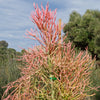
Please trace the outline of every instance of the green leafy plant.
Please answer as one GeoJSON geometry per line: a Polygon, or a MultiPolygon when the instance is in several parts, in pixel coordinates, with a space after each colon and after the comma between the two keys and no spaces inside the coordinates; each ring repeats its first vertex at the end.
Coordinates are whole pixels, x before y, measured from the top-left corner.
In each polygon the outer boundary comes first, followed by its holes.
{"type": "MultiPolygon", "coordinates": [[[[63,30],[65,34],[65,37],[67,32],[68,32],[68,36],[65,40],[66,43],[70,40],[77,49],[85,50],[86,47],[88,47],[88,50],[92,55],[93,58],[96,54],[96,61],[97,59],[99,63],[100,61],[100,11],[96,10],[90,10],[88,9],[82,17],[79,13],[78,13],[75,11],[74,11],[70,14],[70,18],[68,23],[66,23],[66,24],[63,29],[63,30]]],[[[98,62],[97,64],[99,65],[98,62]]]]}

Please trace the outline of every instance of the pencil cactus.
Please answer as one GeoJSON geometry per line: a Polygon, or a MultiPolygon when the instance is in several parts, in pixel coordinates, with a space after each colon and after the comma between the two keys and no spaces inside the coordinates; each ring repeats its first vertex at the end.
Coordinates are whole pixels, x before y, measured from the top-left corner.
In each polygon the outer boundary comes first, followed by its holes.
{"type": "Polygon", "coordinates": [[[8,84],[3,96],[3,100],[43,100],[79,100],[84,99],[87,95],[87,91],[91,90],[90,83],[91,85],[90,79],[91,69],[94,65],[95,58],[93,61],[91,56],[89,55],[87,50],[84,52],[81,51],[78,55],[74,49],[71,45],[72,44],[70,41],[66,44],[65,45],[64,40],[65,39],[60,36],[61,32],[61,23],[56,23],[56,10],[54,11],[49,10],[49,6],[47,3],[46,10],[41,5],[41,9],[38,8],[38,4],[37,6],[34,4],[35,11],[31,13],[32,21],[37,27],[36,27],[30,31],[27,31],[27,37],[33,39],[37,40],[40,44],[40,46],[36,46],[33,48],[31,48],[24,53],[21,60],[26,63],[25,64],[25,65],[22,69],[22,77],[15,81],[8,84]],[[7,93],[12,89],[14,89],[8,96],[7,93]]]}

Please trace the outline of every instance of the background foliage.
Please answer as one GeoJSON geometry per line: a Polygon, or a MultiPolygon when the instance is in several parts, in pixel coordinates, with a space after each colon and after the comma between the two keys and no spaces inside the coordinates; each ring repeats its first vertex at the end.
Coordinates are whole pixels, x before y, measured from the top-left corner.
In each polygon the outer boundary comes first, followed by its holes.
{"type": "Polygon", "coordinates": [[[74,11],[70,14],[69,22],[66,24],[63,30],[66,35],[66,32],[68,32],[68,36],[65,41],[67,42],[69,40],[73,42],[73,43],[76,47],[77,48],[82,50],[86,50],[85,49],[88,45],[88,49],[90,53],[91,53],[93,57],[96,55],[96,59],[99,60],[100,60],[100,11],[96,10],[87,10],[83,16],[81,16],[78,12],[74,11]]]}
{"type": "Polygon", "coordinates": [[[20,77],[20,72],[19,67],[21,66],[21,62],[19,62],[15,59],[19,58],[17,57],[22,55],[21,52],[16,52],[16,50],[12,48],[8,48],[8,43],[6,41],[2,40],[1,42],[0,40],[0,99],[4,91],[4,89],[2,87],[6,85],[10,82],[14,81],[20,77]]]}

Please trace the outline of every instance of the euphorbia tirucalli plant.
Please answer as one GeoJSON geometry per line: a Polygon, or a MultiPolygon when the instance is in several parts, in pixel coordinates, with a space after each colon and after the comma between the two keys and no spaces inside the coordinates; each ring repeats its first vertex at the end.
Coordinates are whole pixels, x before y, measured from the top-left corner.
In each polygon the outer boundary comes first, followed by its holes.
{"type": "Polygon", "coordinates": [[[91,88],[91,83],[90,78],[91,70],[94,65],[95,59],[93,61],[91,56],[89,55],[87,50],[83,52],[81,50],[78,55],[72,47],[71,45],[73,44],[69,41],[66,45],[64,42],[64,38],[61,37],[61,28],[62,30],[61,21],[60,19],[59,23],[56,23],[56,10],[54,11],[49,10],[49,8],[48,3],[45,10],[41,4],[41,9],[39,9],[37,5],[34,4],[35,11],[31,13],[32,22],[37,26],[33,29],[30,30],[32,31],[27,31],[27,37],[33,39],[37,40],[40,44],[39,46],[34,46],[36,47],[30,48],[24,53],[21,60],[24,62],[25,66],[21,69],[22,71],[22,77],[13,82],[9,83],[6,87],[7,88],[4,93],[2,99],[5,100],[80,100],[84,99],[87,95],[87,92],[95,88],[91,88]],[[13,88],[13,91],[9,94],[8,94],[10,90],[12,90],[13,88]]]}

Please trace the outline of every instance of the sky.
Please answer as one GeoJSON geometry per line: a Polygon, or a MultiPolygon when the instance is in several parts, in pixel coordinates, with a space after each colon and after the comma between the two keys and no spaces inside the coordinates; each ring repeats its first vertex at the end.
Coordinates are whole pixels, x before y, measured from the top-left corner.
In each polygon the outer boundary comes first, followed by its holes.
{"type": "Polygon", "coordinates": [[[63,23],[67,23],[69,19],[69,17],[72,11],[76,11],[82,15],[84,14],[87,9],[98,10],[100,10],[100,0],[0,0],[0,41],[3,40],[8,41],[6,42],[10,45],[7,47],[16,49],[17,51],[21,51],[22,48],[28,49],[28,48],[33,46],[38,43],[37,42],[26,38],[25,37],[26,30],[29,30],[34,27],[34,26],[30,19],[30,15],[32,11],[34,11],[33,3],[35,3],[39,5],[40,8],[41,2],[45,9],[45,7],[48,1],[49,5],[49,7],[52,11],[56,9],[57,7],[57,21],[60,17],[61,18],[63,23]]]}

